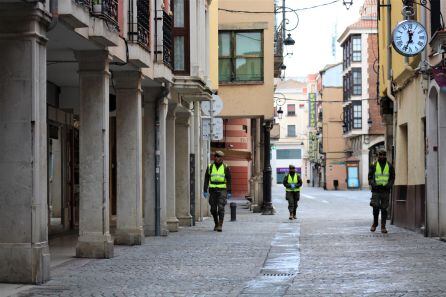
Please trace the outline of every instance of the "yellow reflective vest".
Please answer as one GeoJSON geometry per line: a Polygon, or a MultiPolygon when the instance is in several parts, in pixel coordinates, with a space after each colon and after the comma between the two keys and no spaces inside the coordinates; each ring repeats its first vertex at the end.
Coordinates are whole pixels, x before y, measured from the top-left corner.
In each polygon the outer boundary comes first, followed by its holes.
{"type": "Polygon", "coordinates": [[[295,188],[286,188],[286,191],[289,192],[299,192],[300,190],[301,189],[297,187],[299,176],[299,174],[295,172],[294,177],[293,179],[289,173],[288,176],[287,183],[290,185],[294,184],[295,186],[295,188]]]}
{"type": "Polygon", "coordinates": [[[209,183],[209,188],[227,189],[225,172],[226,166],[227,165],[223,164],[217,169],[217,166],[214,164],[210,164],[208,169],[209,171],[210,178],[209,183]]]}
{"type": "Polygon", "coordinates": [[[388,163],[387,162],[383,170],[379,162],[376,162],[375,171],[375,181],[376,185],[381,186],[385,186],[388,184],[390,176],[390,171],[388,163]]]}

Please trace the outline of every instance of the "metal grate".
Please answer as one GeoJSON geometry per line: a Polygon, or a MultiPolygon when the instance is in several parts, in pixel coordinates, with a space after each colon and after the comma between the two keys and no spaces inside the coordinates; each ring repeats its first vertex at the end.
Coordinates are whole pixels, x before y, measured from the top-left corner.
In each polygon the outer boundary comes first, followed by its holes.
{"type": "MultiPolygon", "coordinates": [[[[102,0],[101,5],[101,12],[95,12],[92,7],[92,11],[94,15],[103,19],[110,23],[117,29],[119,29],[118,20],[118,0],[102,0]]],[[[84,0],[75,0],[78,1],[86,1],[84,0]]]]}
{"type": "Polygon", "coordinates": [[[163,61],[166,66],[167,66],[171,69],[173,69],[173,17],[164,11],[163,12],[163,61]]]}

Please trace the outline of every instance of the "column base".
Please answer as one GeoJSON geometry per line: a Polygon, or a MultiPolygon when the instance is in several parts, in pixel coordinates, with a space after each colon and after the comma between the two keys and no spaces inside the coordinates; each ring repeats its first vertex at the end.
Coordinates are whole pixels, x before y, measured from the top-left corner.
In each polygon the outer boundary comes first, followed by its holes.
{"type": "Polygon", "coordinates": [[[250,207],[251,211],[254,213],[260,213],[262,212],[262,208],[261,205],[256,204],[252,204],[250,207]]]}
{"type": "Polygon", "coordinates": [[[276,212],[275,208],[271,205],[272,206],[265,206],[263,210],[262,215],[274,215],[276,212]]]}
{"type": "Polygon", "coordinates": [[[98,238],[90,238],[92,237],[87,238],[80,236],[76,248],[76,257],[81,258],[95,258],[99,259],[106,258],[111,258],[114,256],[113,247],[113,242],[110,235],[102,236],[98,238]]]}
{"type": "Polygon", "coordinates": [[[179,224],[179,220],[175,217],[171,218],[168,218],[167,221],[167,228],[169,232],[178,232],[179,224]]]}
{"type": "Polygon", "coordinates": [[[9,283],[42,284],[50,279],[50,256],[48,242],[43,242],[39,243],[33,244],[26,243],[22,244],[10,243],[0,243],[0,282],[9,283]]]}
{"type": "MultiPolygon", "coordinates": [[[[144,227],[144,235],[147,237],[151,237],[156,236],[156,232],[155,227],[156,226],[146,225],[144,227]]],[[[168,236],[169,231],[166,229],[161,229],[160,232],[160,236],[168,236]]]]}
{"type": "Polygon", "coordinates": [[[188,215],[189,216],[179,217],[178,218],[180,227],[181,226],[189,227],[193,226],[193,220],[192,216],[188,215]]]}
{"type": "Polygon", "coordinates": [[[141,245],[144,241],[144,232],[142,227],[139,229],[130,229],[126,230],[120,229],[116,230],[116,233],[114,237],[114,243],[117,245],[127,245],[131,246],[136,245],[141,245]]]}

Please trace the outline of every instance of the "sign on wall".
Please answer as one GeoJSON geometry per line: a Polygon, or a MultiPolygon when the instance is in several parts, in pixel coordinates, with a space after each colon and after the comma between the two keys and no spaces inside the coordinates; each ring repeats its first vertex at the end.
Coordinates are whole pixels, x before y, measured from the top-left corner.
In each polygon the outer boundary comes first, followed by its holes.
{"type": "Polygon", "coordinates": [[[316,93],[309,93],[309,126],[312,127],[316,127],[317,123],[317,119],[316,100],[316,93]]]}

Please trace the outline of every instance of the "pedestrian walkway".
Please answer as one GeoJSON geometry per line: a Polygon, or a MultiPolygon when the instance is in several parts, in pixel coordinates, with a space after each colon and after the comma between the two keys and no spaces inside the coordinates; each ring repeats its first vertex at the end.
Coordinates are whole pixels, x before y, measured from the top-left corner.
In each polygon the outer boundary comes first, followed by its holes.
{"type": "Polygon", "coordinates": [[[237,222],[230,222],[229,206],[223,233],[213,232],[213,220],[206,220],[190,228],[183,228],[167,237],[146,238],[144,245],[131,247],[117,246],[115,258],[103,260],[75,259],[62,264],[52,271],[52,280],[41,286],[28,286],[29,290],[23,291],[15,295],[20,297],[39,296],[268,296],[446,296],[446,244],[438,240],[426,238],[419,234],[389,225],[389,234],[371,233],[369,229],[371,222],[371,210],[368,204],[370,195],[368,191],[328,192],[320,189],[304,188],[300,202],[297,221],[289,221],[287,207],[283,189],[275,186],[273,193],[277,215],[267,216],[252,213],[238,202],[237,222]]]}

